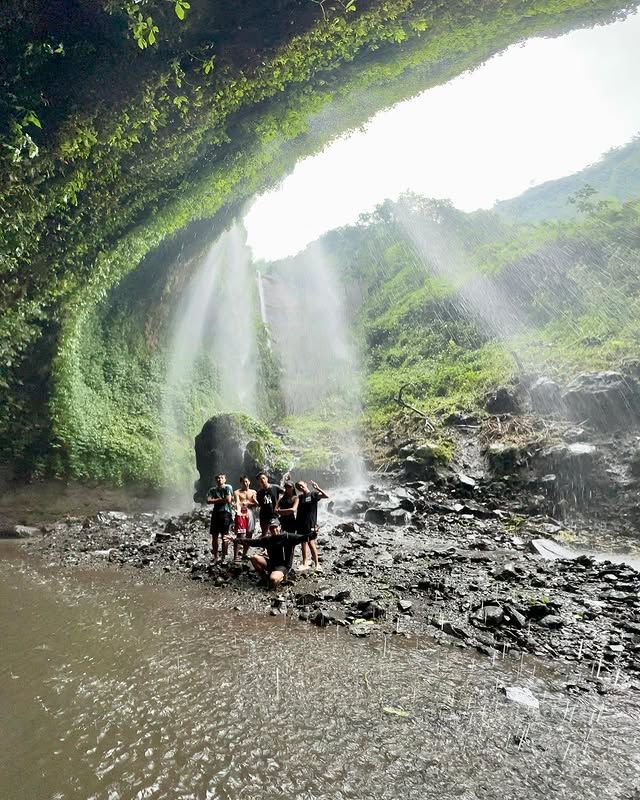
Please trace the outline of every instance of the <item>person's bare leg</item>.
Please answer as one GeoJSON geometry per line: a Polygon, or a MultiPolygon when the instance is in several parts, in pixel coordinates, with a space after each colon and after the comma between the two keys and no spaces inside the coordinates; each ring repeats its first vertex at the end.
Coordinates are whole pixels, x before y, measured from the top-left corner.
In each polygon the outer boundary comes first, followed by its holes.
{"type": "Polygon", "coordinates": [[[267,569],[267,561],[263,556],[255,555],[250,557],[250,560],[256,572],[260,575],[265,574],[267,569]]]}
{"type": "Polygon", "coordinates": [[[274,588],[280,584],[284,579],[284,573],[279,571],[275,571],[270,573],[269,579],[271,588],[274,588]]]}
{"type": "MultiPolygon", "coordinates": [[[[249,544],[243,544],[242,546],[243,554],[242,552],[243,557],[246,557],[250,546],[249,544]]],[[[253,531],[246,533],[246,537],[244,538],[249,538],[249,539],[253,537],[253,531]]]]}
{"type": "Polygon", "coordinates": [[[228,541],[225,535],[223,535],[222,540],[222,552],[221,561],[225,562],[228,552],[228,541]]]}
{"type": "Polygon", "coordinates": [[[212,558],[214,563],[218,561],[218,557],[219,535],[215,532],[212,536],[212,558]]]}
{"type": "Polygon", "coordinates": [[[308,554],[308,546],[307,542],[301,542],[301,548],[302,566],[307,568],[308,554]]]}
{"type": "Polygon", "coordinates": [[[317,540],[314,539],[309,541],[309,547],[311,554],[312,560],[315,567],[318,568],[319,566],[319,561],[317,545],[317,540]]]}

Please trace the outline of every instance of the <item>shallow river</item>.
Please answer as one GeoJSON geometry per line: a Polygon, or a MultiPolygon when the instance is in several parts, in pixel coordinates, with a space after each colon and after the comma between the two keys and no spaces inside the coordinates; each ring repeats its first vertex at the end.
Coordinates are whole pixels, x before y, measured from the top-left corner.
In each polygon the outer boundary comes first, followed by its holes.
{"type": "Polygon", "coordinates": [[[17,544],[0,543],[0,629],[2,648],[0,691],[0,797],[4,800],[197,798],[340,800],[350,798],[526,798],[626,798],[640,782],[640,698],[625,691],[570,699],[562,690],[563,674],[533,661],[492,660],[463,651],[438,646],[428,639],[356,640],[340,628],[320,630],[280,617],[234,611],[234,595],[197,585],[142,583],[138,575],[112,571],[60,571],[22,558],[17,544]],[[506,701],[496,686],[500,683],[529,687],[540,701],[539,713],[506,701]]]}

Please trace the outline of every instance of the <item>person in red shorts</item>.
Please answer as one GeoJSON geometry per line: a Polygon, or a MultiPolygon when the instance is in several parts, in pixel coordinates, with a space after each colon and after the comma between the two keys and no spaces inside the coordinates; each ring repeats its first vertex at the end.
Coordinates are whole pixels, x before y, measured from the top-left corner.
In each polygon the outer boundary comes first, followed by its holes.
{"type": "MultiPolygon", "coordinates": [[[[255,520],[253,508],[258,506],[258,502],[256,496],[256,491],[250,488],[250,479],[246,476],[240,477],[240,487],[234,491],[234,495],[235,509],[236,513],[234,526],[236,537],[240,537],[244,539],[250,539],[253,535],[255,528],[255,520]]],[[[240,542],[234,541],[234,562],[240,561],[240,542]]],[[[243,556],[247,555],[248,545],[243,546],[243,556]]]]}

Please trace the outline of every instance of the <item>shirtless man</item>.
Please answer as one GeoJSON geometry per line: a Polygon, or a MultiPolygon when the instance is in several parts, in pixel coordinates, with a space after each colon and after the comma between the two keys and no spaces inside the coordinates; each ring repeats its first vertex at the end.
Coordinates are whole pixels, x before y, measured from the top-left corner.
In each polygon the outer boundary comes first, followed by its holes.
{"type": "MultiPolygon", "coordinates": [[[[240,477],[240,487],[234,491],[234,500],[236,513],[235,520],[235,536],[250,539],[253,535],[255,527],[255,520],[253,512],[253,508],[258,506],[256,491],[250,488],[250,479],[246,476],[240,477]]],[[[234,541],[234,561],[239,561],[239,556],[240,542],[234,541]]],[[[243,548],[243,556],[247,555],[248,545],[244,543],[243,548]]]]}

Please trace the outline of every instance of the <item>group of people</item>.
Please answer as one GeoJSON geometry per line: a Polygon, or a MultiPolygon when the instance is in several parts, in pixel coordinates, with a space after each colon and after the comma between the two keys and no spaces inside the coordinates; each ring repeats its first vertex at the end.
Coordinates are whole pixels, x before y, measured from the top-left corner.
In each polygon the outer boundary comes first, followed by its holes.
{"type": "Polygon", "coordinates": [[[249,556],[256,572],[268,578],[270,585],[275,586],[285,579],[292,568],[295,548],[300,543],[302,562],[297,571],[310,569],[321,570],[317,546],[318,524],[318,502],[329,497],[314,481],[290,481],[288,475],[282,485],[272,484],[264,472],[256,476],[258,490],[253,489],[247,476],[241,476],[239,488],[234,491],[222,472],[215,477],[216,485],[207,492],[207,503],[213,506],[211,515],[210,530],[212,541],[212,555],[214,563],[227,559],[229,543],[233,541],[234,561],[241,562],[241,551],[245,557],[249,548],[261,548],[263,552],[249,556]],[[256,527],[256,511],[261,535],[255,537],[256,527]]]}

